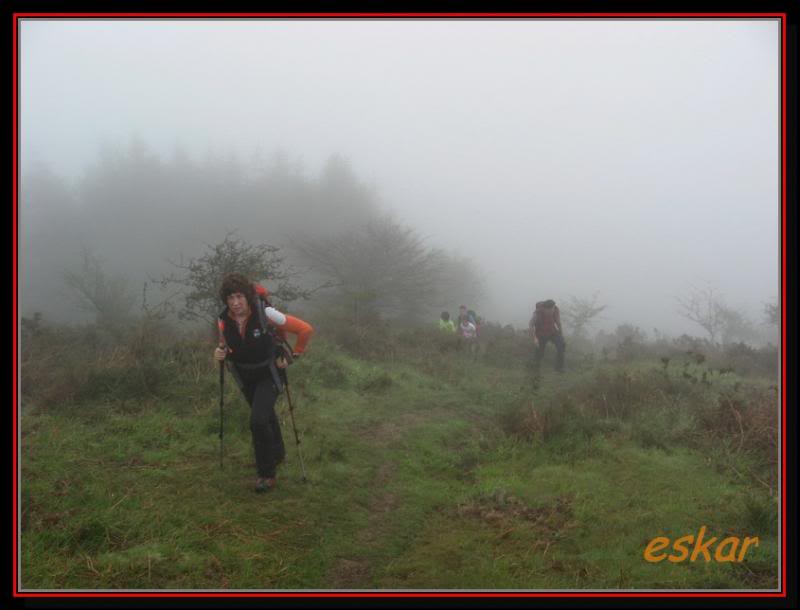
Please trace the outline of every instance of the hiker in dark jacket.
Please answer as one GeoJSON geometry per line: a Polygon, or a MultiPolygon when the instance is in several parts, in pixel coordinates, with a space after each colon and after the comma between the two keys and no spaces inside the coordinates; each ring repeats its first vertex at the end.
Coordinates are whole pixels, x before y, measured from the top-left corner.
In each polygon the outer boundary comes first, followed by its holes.
{"type": "Polygon", "coordinates": [[[536,302],[535,310],[529,324],[530,332],[534,341],[535,350],[534,355],[534,371],[539,372],[544,350],[548,342],[552,341],[555,345],[557,350],[556,371],[563,372],[564,365],[565,343],[563,336],[559,309],[553,300],[536,302]]]}
{"type": "Polygon", "coordinates": [[[229,368],[251,408],[250,424],[257,465],[256,491],[261,492],[273,488],[276,482],[276,467],[284,460],[285,450],[279,423],[273,407],[283,388],[279,370],[287,367],[286,332],[296,334],[296,341],[291,353],[293,358],[300,357],[314,330],[309,324],[299,319],[285,314],[270,306],[263,307],[263,316],[258,310],[262,305],[253,285],[244,275],[233,273],[224,278],[219,295],[226,307],[219,316],[220,344],[215,350],[214,357],[219,363],[228,360],[229,368]]]}

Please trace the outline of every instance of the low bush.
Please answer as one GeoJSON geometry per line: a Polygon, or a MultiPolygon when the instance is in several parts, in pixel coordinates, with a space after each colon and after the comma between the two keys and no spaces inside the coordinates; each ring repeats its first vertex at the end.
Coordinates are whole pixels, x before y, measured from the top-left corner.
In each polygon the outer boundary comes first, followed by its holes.
{"type": "Polygon", "coordinates": [[[677,444],[703,449],[722,449],[730,459],[746,456],[762,472],[773,471],[778,455],[778,399],[776,388],[756,384],[722,383],[718,376],[709,381],[696,373],[685,376],[679,367],[672,371],[655,367],[623,367],[607,365],[590,374],[577,377],[562,388],[539,397],[522,393],[507,399],[497,413],[498,423],[507,434],[526,440],[551,441],[558,438],[571,436],[589,438],[598,433],[609,434],[623,430],[642,446],[669,450],[677,444]]]}
{"type": "Polygon", "coordinates": [[[45,324],[40,317],[35,325],[28,324],[21,338],[21,392],[23,408],[36,408],[46,410],[64,408],[74,403],[99,400],[114,401],[143,400],[162,395],[172,379],[186,374],[186,360],[192,360],[198,377],[202,362],[205,367],[210,361],[210,343],[185,339],[183,345],[169,329],[145,318],[133,325],[117,332],[93,324],[80,326],[45,324]]]}

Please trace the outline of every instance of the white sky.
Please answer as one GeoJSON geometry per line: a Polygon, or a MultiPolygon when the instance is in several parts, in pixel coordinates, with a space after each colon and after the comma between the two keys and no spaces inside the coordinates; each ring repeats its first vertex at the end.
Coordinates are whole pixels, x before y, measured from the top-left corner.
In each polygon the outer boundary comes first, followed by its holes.
{"type": "Polygon", "coordinates": [[[479,312],[504,323],[526,324],[533,301],[599,294],[608,308],[602,327],[630,321],[647,330],[700,331],[677,317],[675,299],[693,283],[712,282],[732,305],[747,308],[756,318],[763,303],[779,293],[780,132],[780,29],[778,20],[287,20],[144,20],[26,20],[21,26],[20,121],[22,163],[40,159],[65,176],[76,177],[96,159],[102,142],[127,142],[134,133],[166,157],[180,144],[198,159],[211,147],[250,155],[282,148],[316,173],[330,153],[344,153],[359,176],[377,188],[383,204],[430,239],[429,243],[473,257],[488,274],[490,293],[479,312]]]}

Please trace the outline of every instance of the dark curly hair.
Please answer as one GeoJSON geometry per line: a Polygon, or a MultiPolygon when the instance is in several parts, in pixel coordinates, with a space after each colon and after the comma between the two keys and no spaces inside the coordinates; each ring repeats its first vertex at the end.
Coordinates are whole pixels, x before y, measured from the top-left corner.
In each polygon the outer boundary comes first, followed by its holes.
{"type": "Polygon", "coordinates": [[[239,273],[228,273],[223,280],[219,292],[219,296],[223,304],[227,304],[227,297],[232,294],[237,293],[244,294],[248,301],[252,304],[255,300],[255,290],[251,281],[246,277],[239,273]]]}

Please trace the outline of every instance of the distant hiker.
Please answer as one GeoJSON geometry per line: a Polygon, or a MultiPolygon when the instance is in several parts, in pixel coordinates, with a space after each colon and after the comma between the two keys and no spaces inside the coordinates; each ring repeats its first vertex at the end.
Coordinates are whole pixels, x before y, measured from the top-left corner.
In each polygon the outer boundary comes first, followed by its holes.
{"type": "Polygon", "coordinates": [[[444,332],[448,334],[453,334],[457,331],[454,322],[450,318],[450,313],[444,310],[441,314],[439,322],[439,329],[444,332]]]}
{"type": "Polygon", "coordinates": [[[466,339],[472,339],[476,338],[477,334],[475,325],[467,319],[463,319],[459,324],[459,331],[460,335],[466,339]]]}
{"type": "Polygon", "coordinates": [[[219,316],[220,338],[221,342],[214,352],[215,359],[220,362],[228,360],[230,369],[251,409],[250,425],[256,459],[257,471],[256,492],[263,492],[276,486],[276,467],[284,460],[285,450],[279,423],[273,406],[284,387],[279,369],[287,368],[286,332],[296,335],[296,342],[291,351],[292,360],[298,358],[303,352],[313,332],[312,326],[298,318],[280,312],[256,294],[256,286],[240,273],[230,273],[224,279],[218,296],[226,306],[219,316]]]}
{"type": "Polygon", "coordinates": [[[475,326],[476,332],[476,337],[479,338],[480,336],[480,329],[482,321],[477,315],[474,310],[467,310],[467,319],[475,326]]]}
{"type": "Polygon", "coordinates": [[[474,324],[478,323],[477,322],[477,316],[474,310],[469,309],[469,311],[465,305],[459,305],[459,311],[458,322],[465,318],[474,324]]]}
{"type": "Polygon", "coordinates": [[[534,368],[538,373],[546,344],[551,341],[555,344],[557,351],[556,370],[563,373],[565,345],[563,337],[559,310],[553,300],[536,302],[535,310],[529,324],[529,328],[534,341],[535,350],[534,355],[534,368]]]}
{"type": "Polygon", "coordinates": [[[459,341],[465,346],[469,354],[475,359],[477,358],[477,330],[475,325],[465,316],[459,321],[458,332],[459,341]]]}

